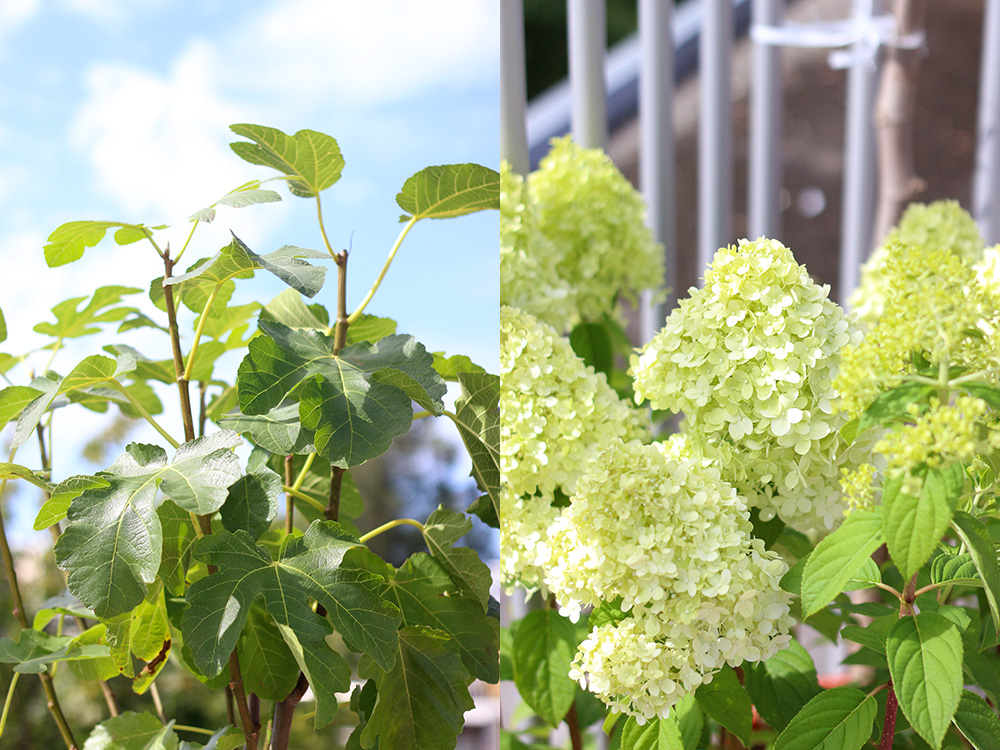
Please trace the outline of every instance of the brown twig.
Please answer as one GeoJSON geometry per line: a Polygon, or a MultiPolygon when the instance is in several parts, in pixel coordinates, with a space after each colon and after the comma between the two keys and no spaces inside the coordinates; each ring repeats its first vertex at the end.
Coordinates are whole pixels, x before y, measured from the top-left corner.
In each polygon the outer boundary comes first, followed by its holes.
{"type": "Polygon", "coordinates": [[[275,705],[271,739],[271,750],[287,750],[289,741],[293,715],[296,708],[309,686],[308,680],[301,672],[296,686],[284,700],[275,705]]]}
{"type": "Polygon", "coordinates": [[[254,726],[253,720],[248,707],[247,699],[244,689],[238,655],[235,648],[230,656],[229,663],[231,680],[230,685],[242,723],[247,750],[257,750],[257,739],[260,733],[254,726]]]}
{"type": "Polygon", "coordinates": [[[199,381],[199,408],[198,431],[199,437],[204,436],[207,419],[207,391],[208,383],[204,381],[199,381]]]}
{"type": "MultiPolygon", "coordinates": [[[[874,246],[879,246],[897,220],[904,207],[925,189],[925,183],[916,174],[914,155],[914,117],[919,67],[924,51],[922,47],[910,48],[893,45],[891,40],[886,48],[875,115],[878,143],[879,173],[879,196],[875,228],[874,246]]],[[[924,30],[924,18],[928,0],[894,0],[897,38],[921,34],[924,30]]]]}
{"type": "Polygon", "coordinates": [[[583,750],[583,739],[575,702],[574,702],[567,713],[565,718],[570,736],[572,750],[583,750]]]}
{"type": "Polygon", "coordinates": [[[885,714],[882,733],[880,739],[879,750],[891,750],[895,733],[895,728],[898,706],[898,701],[893,688],[891,679],[888,684],[888,690],[885,714]]]}
{"type": "MultiPolygon", "coordinates": [[[[174,298],[174,285],[164,285],[165,303],[168,320],[168,328],[171,340],[173,357],[175,368],[175,376],[179,392],[182,419],[184,425],[185,441],[188,442],[195,439],[195,434],[188,382],[184,377],[184,365],[180,342],[174,298]]],[[[169,245],[163,253],[164,269],[164,282],[172,276],[173,262],[169,255],[169,245]]]]}
{"type": "MultiPolygon", "coordinates": [[[[345,249],[334,256],[338,269],[338,285],[337,316],[335,328],[334,354],[339,353],[346,345],[348,325],[347,298],[346,286],[348,253],[345,249]]],[[[338,520],[342,485],[345,469],[332,466],[329,499],[324,514],[327,520],[338,520]]]]}

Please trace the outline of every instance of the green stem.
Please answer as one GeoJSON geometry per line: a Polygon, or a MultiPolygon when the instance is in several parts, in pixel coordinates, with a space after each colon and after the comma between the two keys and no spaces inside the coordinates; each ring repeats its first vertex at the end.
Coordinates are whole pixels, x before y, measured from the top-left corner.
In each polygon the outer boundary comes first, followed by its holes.
{"type": "Polygon", "coordinates": [[[336,258],[338,254],[333,250],[327,235],[323,219],[321,200],[319,194],[316,195],[317,214],[318,222],[321,234],[326,248],[331,257],[336,258]]]}
{"type": "Polygon", "coordinates": [[[147,239],[161,257],[162,259],[164,256],[164,252],[159,246],[154,239],[151,231],[147,227],[143,227],[143,230],[147,239]]]}
{"type": "Polygon", "coordinates": [[[181,249],[174,260],[175,263],[179,262],[180,259],[184,253],[188,246],[199,223],[199,220],[196,219],[193,223],[192,227],[181,249]]]}
{"type": "Polygon", "coordinates": [[[194,726],[179,724],[174,724],[173,727],[174,730],[207,735],[212,735],[216,732],[212,730],[194,726]]]}
{"type": "Polygon", "coordinates": [[[354,323],[359,318],[379,287],[387,272],[396,254],[404,239],[414,224],[418,221],[418,217],[411,217],[401,231],[395,242],[390,250],[388,257],[379,275],[371,288],[356,310],[348,316],[348,323],[354,323]]]}
{"type": "Polygon", "coordinates": [[[222,285],[218,283],[213,289],[199,318],[194,339],[183,376],[185,382],[190,380],[201,337],[211,308],[222,285]]]}
{"type": "Polygon", "coordinates": [[[11,680],[6,697],[2,713],[0,716],[0,738],[3,735],[9,713],[9,711],[16,686],[20,676],[19,672],[13,672],[11,680]]]}
{"type": "Polygon", "coordinates": [[[361,536],[360,541],[364,543],[377,536],[396,527],[407,525],[417,528],[423,533],[425,527],[421,522],[411,519],[404,518],[392,520],[361,536]]]}
{"type": "MultiPolygon", "coordinates": [[[[171,340],[172,353],[175,367],[175,379],[177,383],[180,400],[180,404],[186,443],[195,439],[195,433],[188,385],[188,381],[184,376],[184,366],[180,343],[180,338],[173,295],[173,285],[164,285],[164,298],[168,319],[168,328],[171,340]]],[[[174,262],[169,258],[169,250],[163,254],[164,268],[164,280],[172,276],[174,262]]]]}
{"type": "Polygon", "coordinates": [[[949,399],[950,392],[949,383],[949,364],[947,360],[943,360],[939,362],[938,387],[938,395],[941,406],[947,405],[949,399]]]}
{"type": "Polygon", "coordinates": [[[301,487],[317,454],[311,452],[306,458],[305,462],[293,484],[291,485],[293,490],[299,490],[301,487]]]}
{"type": "Polygon", "coordinates": [[[168,441],[173,448],[179,447],[179,443],[173,438],[166,431],[132,395],[128,391],[121,383],[116,380],[110,380],[109,383],[123,394],[140,415],[163,437],[168,441]]]}
{"type": "Polygon", "coordinates": [[[49,372],[50,369],[56,355],[59,350],[60,349],[64,339],[60,336],[56,341],[53,346],[52,353],[42,372],[43,375],[49,372]]]}
{"type": "Polygon", "coordinates": [[[414,421],[423,418],[430,416],[437,416],[432,412],[424,410],[425,411],[415,412],[412,418],[414,421]]]}
{"type": "MultiPolygon", "coordinates": [[[[286,535],[290,535],[294,528],[294,496],[286,493],[286,510],[285,529],[286,535]]],[[[294,466],[293,467],[294,455],[285,456],[285,483],[291,485],[294,489],[294,481],[292,477],[294,466]]]]}
{"type": "Polygon", "coordinates": [[[312,507],[320,512],[325,511],[325,506],[319,501],[307,494],[288,485],[284,485],[283,488],[284,492],[291,495],[296,498],[304,501],[312,507]]]}
{"type": "Polygon", "coordinates": [[[163,725],[167,723],[165,716],[161,699],[157,687],[155,683],[150,683],[149,692],[154,704],[157,716],[163,725]]]}

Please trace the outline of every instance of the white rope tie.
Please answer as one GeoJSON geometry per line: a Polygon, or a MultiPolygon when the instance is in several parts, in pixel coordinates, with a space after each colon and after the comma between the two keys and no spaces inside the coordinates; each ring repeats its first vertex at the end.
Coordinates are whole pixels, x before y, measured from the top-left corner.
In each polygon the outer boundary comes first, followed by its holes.
{"type": "Polygon", "coordinates": [[[890,14],[875,15],[857,14],[853,18],[808,24],[789,22],[780,26],[753,24],[750,30],[750,37],[755,43],[773,46],[833,49],[827,59],[833,69],[845,69],[861,62],[874,69],[879,48],[884,45],[902,49],[922,49],[925,43],[925,35],[923,31],[897,36],[895,17],[890,14]]]}

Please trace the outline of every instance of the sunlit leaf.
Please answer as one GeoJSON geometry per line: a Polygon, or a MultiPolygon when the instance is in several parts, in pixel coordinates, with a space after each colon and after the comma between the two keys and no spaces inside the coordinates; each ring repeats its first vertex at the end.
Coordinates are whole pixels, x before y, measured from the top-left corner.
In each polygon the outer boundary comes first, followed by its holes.
{"type": "Polygon", "coordinates": [[[488,209],[500,209],[500,176],[496,171],[476,164],[453,164],[428,167],[408,178],[396,199],[398,204],[406,213],[400,221],[428,218],[448,218],[488,209]]]}
{"type": "Polygon", "coordinates": [[[277,129],[253,124],[237,124],[230,126],[235,134],[249,139],[253,143],[239,142],[230,144],[234,152],[245,160],[253,164],[271,167],[293,178],[288,181],[289,190],[295,195],[301,197],[314,197],[339,179],[345,164],[336,140],[330,136],[311,130],[301,130],[290,136],[277,129]]]}

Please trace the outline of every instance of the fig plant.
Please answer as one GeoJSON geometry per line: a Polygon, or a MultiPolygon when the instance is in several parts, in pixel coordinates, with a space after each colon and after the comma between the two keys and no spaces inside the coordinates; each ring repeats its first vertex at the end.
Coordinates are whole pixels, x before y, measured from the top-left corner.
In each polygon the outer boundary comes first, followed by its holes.
{"type": "MultiPolygon", "coordinates": [[[[187,239],[176,253],[157,239],[163,226],[104,221],[73,221],[55,229],[43,250],[49,267],[75,262],[112,232],[118,245],[144,244],[152,251],[150,299],[161,314],[149,317],[128,301],[142,289],[110,285],[54,306],[54,319],[33,329],[50,339],[47,363],[29,379],[0,390],[0,426],[14,422],[10,456],[0,467],[3,486],[14,480],[35,484],[45,496],[34,528],[51,530],[68,589],[32,616],[26,609],[1,518],[0,548],[21,632],[0,641],[0,661],[14,665],[7,704],[21,674],[38,675],[66,748],[79,748],[83,728],[70,726],[51,677],[58,663],[101,685],[112,717],[98,725],[83,745],[87,750],[142,747],[287,748],[296,707],[311,689],[316,729],[330,724],[346,703],[358,718],[346,747],[453,748],[472,702],[470,683],[498,681],[499,626],[487,567],[472,549],[456,545],[473,525],[465,514],[438,507],[427,519],[396,519],[362,534],[352,522],[365,507],[350,470],[384,453],[417,417],[446,417],[455,423],[470,453],[481,496],[471,509],[496,526],[498,379],[464,357],[433,353],[391,321],[366,311],[407,234],[423,219],[449,218],[499,207],[499,174],[481,165],[459,164],[429,167],[408,178],[397,196],[403,227],[372,287],[356,310],[347,310],[348,252],[332,248],[323,220],[321,193],[338,182],[345,163],[334,137],[306,129],[289,136],[273,127],[233,125],[235,154],[278,175],[249,181],[193,215],[187,239]],[[267,182],[284,182],[293,197],[315,201],[321,250],[287,246],[259,254],[238,236],[212,256],[188,261],[198,225],[214,221],[217,210],[282,200],[267,182]],[[91,476],[52,476],[53,415],[57,409],[109,409],[154,426],[161,444],[130,443],[108,468],[91,476]],[[225,691],[230,725],[219,727],[180,726],[163,714],[156,678],[166,669],[184,669],[211,690],[225,691]],[[141,351],[115,340],[59,373],[55,360],[67,341],[106,332],[109,326],[164,331],[164,351],[141,351]],[[396,568],[370,551],[365,542],[403,523],[419,529],[427,546],[396,568]],[[264,270],[289,286],[268,304],[230,305],[234,287],[264,270]],[[110,681],[125,678],[157,713],[120,712],[110,681]],[[178,402],[184,435],[171,435],[156,419],[165,393],[178,402]],[[337,269],[333,310],[302,300],[318,296],[328,273],[324,260],[337,269]],[[177,320],[183,307],[195,314],[193,334],[182,334],[177,320]],[[38,464],[17,461],[29,442],[38,445],[38,464]],[[234,351],[243,358],[235,377],[221,366],[234,351]],[[456,390],[453,411],[443,403],[449,381],[456,390]],[[245,465],[236,451],[249,444],[245,465]]],[[[3,355],[2,368],[10,383],[18,356],[3,355]]]]}

